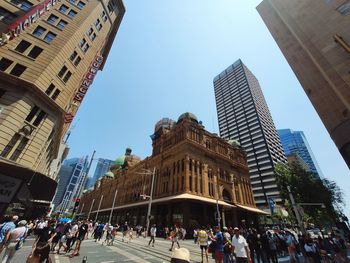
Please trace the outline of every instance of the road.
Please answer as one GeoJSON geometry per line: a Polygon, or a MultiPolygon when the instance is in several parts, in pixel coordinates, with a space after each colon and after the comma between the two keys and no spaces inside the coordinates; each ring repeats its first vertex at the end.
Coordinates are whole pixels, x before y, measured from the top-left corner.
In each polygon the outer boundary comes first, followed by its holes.
{"type": "MultiPolygon", "coordinates": [[[[119,235],[113,246],[102,245],[102,242],[95,242],[92,239],[84,240],[82,244],[80,256],[72,258],[68,255],[60,254],[62,255],[52,254],[51,257],[53,263],[81,263],[85,255],[88,263],[128,263],[132,262],[143,263],[161,263],[170,261],[171,253],[169,250],[171,243],[170,241],[158,238],[156,240],[155,247],[147,247],[149,239],[139,238],[135,238],[130,243],[122,242],[121,238],[119,235]]],[[[200,251],[198,245],[194,244],[192,240],[179,241],[181,246],[189,249],[192,263],[196,263],[201,262],[200,251]]],[[[24,243],[24,245],[16,254],[12,263],[26,263],[26,258],[29,254],[34,240],[30,238],[24,243]]],[[[289,257],[279,258],[279,263],[285,263],[289,262],[289,257]]],[[[210,258],[210,263],[214,263],[214,260],[210,258]]]]}

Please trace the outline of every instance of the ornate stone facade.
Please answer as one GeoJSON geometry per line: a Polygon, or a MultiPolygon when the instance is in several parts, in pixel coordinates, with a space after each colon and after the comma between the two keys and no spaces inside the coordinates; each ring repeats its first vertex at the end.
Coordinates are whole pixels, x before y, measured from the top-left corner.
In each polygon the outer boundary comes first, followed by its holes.
{"type": "Polygon", "coordinates": [[[152,156],[148,157],[142,161],[125,165],[118,164],[111,169],[115,175],[113,179],[105,178],[91,191],[84,194],[80,201],[79,215],[95,219],[108,221],[116,190],[117,194],[112,217],[112,223],[127,221],[134,225],[139,224],[145,224],[148,201],[141,197],[150,195],[152,174],[153,168],[155,176],[152,209],[152,221],[162,226],[178,223],[190,228],[202,224],[215,224],[216,201],[219,205],[221,216],[225,214],[223,224],[232,225],[243,219],[253,221],[252,213],[261,212],[255,206],[251,188],[246,156],[242,149],[234,142],[228,142],[205,130],[203,126],[192,113],[182,114],[176,123],[169,119],[164,119],[157,123],[155,132],[152,136],[153,146],[152,156]]]}

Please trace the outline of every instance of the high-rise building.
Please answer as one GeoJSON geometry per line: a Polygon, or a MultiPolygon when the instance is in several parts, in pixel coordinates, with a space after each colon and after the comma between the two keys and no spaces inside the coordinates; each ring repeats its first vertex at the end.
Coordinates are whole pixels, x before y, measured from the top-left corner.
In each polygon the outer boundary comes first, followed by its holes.
{"type": "Polygon", "coordinates": [[[308,166],[311,172],[312,172],[320,177],[323,177],[320,169],[310,147],[306,138],[302,131],[294,131],[290,129],[278,129],[277,131],[279,135],[286,156],[297,154],[308,166]]]}
{"type": "Polygon", "coordinates": [[[83,158],[74,158],[67,160],[61,168],[59,175],[59,181],[57,191],[53,203],[55,206],[54,208],[56,212],[64,212],[73,208],[74,200],[77,198],[79,198],[82,191],[83,185],[87,175],[88,161],[88,157],[83,158]]]}
{"type": "Polygon", "coordinates": [[[283,151],[278,135],[263,94],[257,79],[242,62],[238,60],[214,78],[214,85],[217,111],[220,134],[221,138],[237,140],[247,152],[248,163],[252,188],[256,204],[261,207],[268,205],[269,198],[273,198],[277,202],[281,201],[277,184],[274,175],[274,165],[279,162],[286,162],[286,158],[283,151]]]}
{"type": "Polygon", "coordinates": [[[348,27],[350,20],[350,0],[326,0],[322,1],[316,0],[293,1],[279,0],[265,0],[257,7],[258,11],[300,82],[306,94],[309,98],[347,164],[350,168],[350,83],[349,67],[350,37],[348,27]]]}
{"type": "Polygon", "coordinates": [[[56,185],[55,178],[57,173],[50,171],[52,161],[58,158],[61,162],[61,156],[57,156],[65,134],[97,72],[103,68],[125,11],[122,0],[98,0],[94,1],[80,0],[59,1],[55,0],[2,0],[0,10],[0,79],[0,180],[14,183],[10,198],[6,198],[5,205],[16,201],[15,193],[21,187],[20,194],[29,193],[27,200],[51,201],[55,191],[56,185]]]}
{"type": "Polygon", "coordinates": [[[99,158],[97,162],[97,164],[93,177],[88,178],[85,188],[87,189],[93,187],[97,180],[107,173],[110,169],[110,168],[114,163],[114,161],[107,159],[99,158]]]}

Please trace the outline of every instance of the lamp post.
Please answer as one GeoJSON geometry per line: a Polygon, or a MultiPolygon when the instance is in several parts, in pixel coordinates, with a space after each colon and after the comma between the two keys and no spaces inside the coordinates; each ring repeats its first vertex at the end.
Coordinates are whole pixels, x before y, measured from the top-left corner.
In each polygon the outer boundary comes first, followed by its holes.
{"type": "Polygon", "coordinates": [[[98,216],[101,204],[103,199],[103,195],[101,195],[101,197],[98,208],[95,218],[95,221],[97,221],[98,216]]]}
{"type": "Polygon", "coordinates": [[[151,184],[150,195],[141,195],[144,199],[149,198],[148,209],[147,213],[146,230],[146,237],[148,234],[149,227],[150,225],[151,209],[153,198],[154,181],[155,179],[155,168],[154,168],[152,173],[150,170],[146,170],[146,172],[144,173],[139,173],[137,174],[152,175],[151,184]]]}
{"type": "Polygon", "coordinates": [[[115,192],[112,206],[109,218],[109,224],[111,224],[111,220],[114,208],[116,198],[118,191],[116,188],[115,192]]]}
{"type": "Polygon", "coordinates": [[[93,205],[94,205],[95,199],[93,199],[89,210],[88,216],[88,220],[90,220],[90,216],[93,205]]]}

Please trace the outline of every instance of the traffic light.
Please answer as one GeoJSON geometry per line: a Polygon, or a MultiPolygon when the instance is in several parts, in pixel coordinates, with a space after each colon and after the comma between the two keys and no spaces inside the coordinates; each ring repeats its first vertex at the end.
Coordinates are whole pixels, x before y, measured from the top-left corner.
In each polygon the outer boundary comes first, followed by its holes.
{"type": "Polygon", "coordinates": [[[74,209],[73,207],[73,212],[74,214],[76,210],[79,205],[80,201],[80,198],[76,198],[75,200],[74,209]]]}

